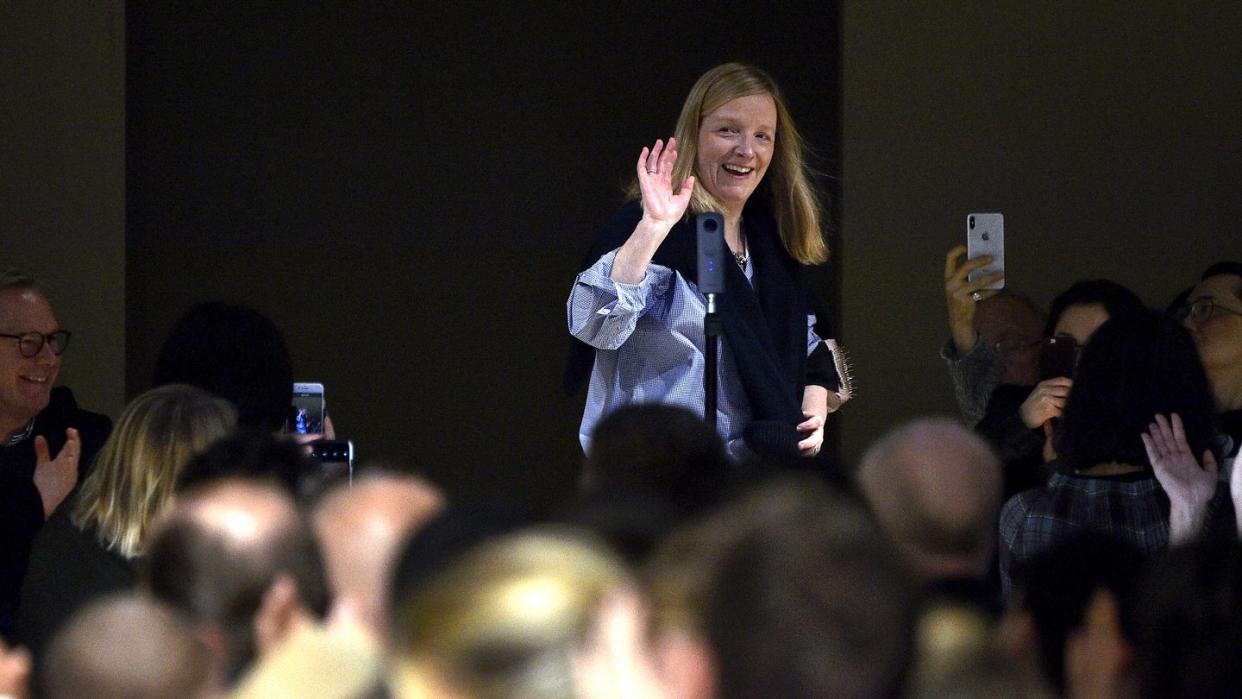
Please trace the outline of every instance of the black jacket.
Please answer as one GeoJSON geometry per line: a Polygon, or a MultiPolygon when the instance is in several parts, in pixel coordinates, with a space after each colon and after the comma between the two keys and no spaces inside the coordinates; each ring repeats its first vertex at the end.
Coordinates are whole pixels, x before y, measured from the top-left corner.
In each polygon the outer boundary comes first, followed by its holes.
{"type": "Polygon", "coordinates": [[[49,405],[36,416],[31,437],[12,447],[0,447],[0,636],[11,638],[21,582],[25,573],[33,539],[44,523],[42,500],[33,482],[36,461],[33,437],[42,435],[48,440],[51,454],[55,456],[64,445],[66,428],[73,427],[79,431],[83,443],[79,463],[79,485],[88,474],[95,456],[111,431],[111,420],[106,416],[79,409],[68,387],[57,387],[52,390],[49,405]]]}

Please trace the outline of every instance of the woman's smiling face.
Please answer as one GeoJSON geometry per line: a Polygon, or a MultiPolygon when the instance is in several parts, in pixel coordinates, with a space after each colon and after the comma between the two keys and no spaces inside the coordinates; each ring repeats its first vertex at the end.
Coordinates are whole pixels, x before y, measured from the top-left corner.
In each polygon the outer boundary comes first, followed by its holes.
{"type": "Polygon", "coordinates": [[[728,210],[724,213],[740,214],[743,207],[765,175],[774,151],[777,125],[777,109],[771,94],[763,93],[734,98],[703,117],[698,136],[696,164],[698,180],[728,210]]]}

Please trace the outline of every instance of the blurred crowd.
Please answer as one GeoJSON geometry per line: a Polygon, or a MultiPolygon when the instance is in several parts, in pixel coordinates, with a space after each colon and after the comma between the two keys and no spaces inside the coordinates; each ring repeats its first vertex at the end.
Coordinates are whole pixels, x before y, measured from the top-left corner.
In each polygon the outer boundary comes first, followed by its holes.
{"type": "Polygon", "coordinates": [[[583,460],[577,493],[547,512],[502,497],[454,499],[406,465],[370,463],[328,478],[305,445],[284,432],[294,370],[278,327],[253,309],[216,302],[193,307],[178,321],[161,349],[153,385],[113,420],[80,408],[68,387],[53,387],[71,340],[36,281],[15,270],[0,277],[0,696],[69,697],[906,697],[1210,697],[1242,694],[1242,476],[1233,469],[1242,437],[1242,262],[1214,264],[1162,309],[1151,309],[1130,289],[1105,279],[1074,282],[1045,309],[1014,290],[999,290],[962,248],[948,252],[944,276],[949,338],[940,349],[962,413],[896,424],[853,465],[818,459],[738,459],[700,417],[676,406],[630,405],[602,417],[583,460]]]}

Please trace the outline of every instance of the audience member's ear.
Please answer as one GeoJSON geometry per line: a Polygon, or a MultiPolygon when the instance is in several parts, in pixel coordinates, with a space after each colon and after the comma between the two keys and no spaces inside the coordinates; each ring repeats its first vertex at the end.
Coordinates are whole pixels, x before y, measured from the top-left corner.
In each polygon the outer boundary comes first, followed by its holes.
{"type": "Polygon", "coordinates": [[[290,575],[283,573],[278,575],[264,595],[254,620],[255,630],[255,638],[258,655],[262,657],[279,644],[295,629],[305,616],[298,590],[297,584],[290,575]]]}
{"type": "Polygon", "coordinates": [[[655,641],[655,650],[657,670],[665,687],[669,688],[669,696],[681,699],[710,699],[716,696],[716,666],[709,646],[706,641],[689,631],[673,630],[661,634],[655,641]]]}
{"type": "Polygon", "coordinates": [[[1100,586],[1094,593],[1084,615],[1082,625],[1070,633],[1066,640],[1065,655],[1066,694],[1071,697],[1100,697],[1123,696],[1126,669],[1132,656],[1132,648],[1121,630],[1117,600],[1110,590],[1100,586]]]}

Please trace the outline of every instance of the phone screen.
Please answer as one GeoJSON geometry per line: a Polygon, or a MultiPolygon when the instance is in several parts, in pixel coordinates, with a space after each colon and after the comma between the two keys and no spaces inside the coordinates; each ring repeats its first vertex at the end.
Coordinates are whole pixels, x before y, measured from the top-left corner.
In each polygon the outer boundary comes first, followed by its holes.
{"type": "Polygon", "coordinates": [[[294,385],[289,426],[289,431],[298,434],[323,434],[324,406],[324,397],[322,384],[310,384],[300,383],[294,385]]]}

